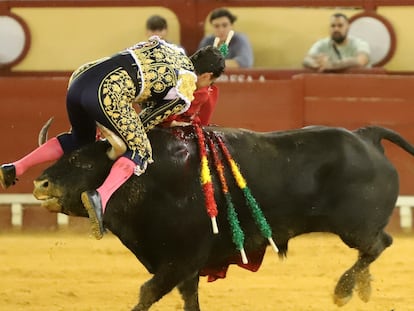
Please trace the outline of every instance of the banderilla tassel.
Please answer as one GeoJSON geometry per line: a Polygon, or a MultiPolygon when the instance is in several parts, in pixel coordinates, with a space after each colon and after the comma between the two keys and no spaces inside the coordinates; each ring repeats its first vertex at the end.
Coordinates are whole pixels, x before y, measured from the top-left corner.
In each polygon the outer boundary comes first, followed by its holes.
{"type": "Polygon", "coordinates": [[[215,234],[219,233],[216,218],[217,214],[218,214],[216,202],[214,196],[214,190],[211,177],[210,170],[208,164],[207,154],[205,146],[205,141],[203,132],[201,128],[198,124],[194,125],[197,135],[200,154],[201,166],[200,179],[203,191],[205,197],[206,205],[207,212],[211,219],[213,232],[215,234]]]}
{"type": "Polygon", "coordinates": [[[261,232],[264,237],[267,238],[270,244],[276,253],[279,251],[277,247],[272,238],[272,231],[264,215],[257,202],[251,193],[250,189],[248,188],[247,183],[240,171],[238,166],[232,157],[229,151],[225,145],[221,137],[217,136],[216,137],[219,145],[221,149],[231,168],[234,177],[239,187],[243,192],[245,197],[248,204],[251,209],[253,217],[261,232]]]}
{"type": "Polygon", "coordinates": [[[231,227],[232,235],[232,239],[238,250],[240,251],[243,263],[247,265],[248,261],[244,248],[244,243],[245,237],[237,216],[237,213],[234,207],[231,196],[229,192],[227,182],[224,173],[224,167],[219,157],[216,149],[214,143],[211,138],[207,136],[208,145],[212,154],[216,170],[219,176],[220,181],[223,195],[224,195],[228,209],[228,219],[231,227]]]}

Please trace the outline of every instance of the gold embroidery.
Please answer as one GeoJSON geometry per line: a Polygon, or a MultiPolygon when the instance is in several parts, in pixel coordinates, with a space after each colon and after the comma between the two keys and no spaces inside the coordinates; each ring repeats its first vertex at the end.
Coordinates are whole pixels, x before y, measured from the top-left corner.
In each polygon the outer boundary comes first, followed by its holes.
{"type": "Polygon", "coordinates": [[[124,140],[132,151],[136,153],[143,159],[147,159],[152,162],[152,150],[143,125],[138,115],[132,106],[132,102],[136,95],[136,89],[133,81],[126,71],[121,68],[118,68],[111,72],[102,80],[98,93],[102,111],[105,113],[112,124],[117,130],[119,134],[124,140]]]}
{"type": "MultiPolygon", "coordinates": [[[[149,99],[153,93],[165,96],[170,89],[178,86],[179,80],[182,80],[177,70],[182,70],[190,72],[194,71],[193,65],[190,59],[177,48],[174,48],[166,44],[155,39],[147,43],[135,45],[131,50],[139,61],[139,65],[141,69],[144,81],[143,86],[144,86],[140,96],[134,102],[141,103],[149,99]]],[[[188,91],[183,90],[183,92],[179,91],[179,95],[185,96],[184,101],[191,97],[188,96],[189,90],[193,88],[189,87],[190,82],[194,84],[194,91],[196,79],[194,75],[192,82],[186,78],[188,91]]]]}
{"type": "Polygon", "coordinates": [[[153,128],[157,125],[161,123],[167,118],[172,115],[178,113],[184,109],[184,106],[181,101],[177,97],[177,99],[171,101],[166,104],[159,106],[153,105],[148,107],[139,114],[142,123],[144,127],[146,132],[147,132],[153,128]]]}
{"type": "Polygon", "coordinates": [[[189,72],[182,73],[180,72],[178,79],[179,79],[178,86],[178,91],[181,96],[186,99],[186,102],[190,102],[194,99],[194,95],[193,94],[196,89],[195,78],[194,74],[189,72]]]}

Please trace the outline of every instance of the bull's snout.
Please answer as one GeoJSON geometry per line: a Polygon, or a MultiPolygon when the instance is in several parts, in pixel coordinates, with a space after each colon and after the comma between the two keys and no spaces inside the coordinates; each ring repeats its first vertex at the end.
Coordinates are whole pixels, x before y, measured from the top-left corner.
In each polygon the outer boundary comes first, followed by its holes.
{"type": "Polygon", "coordinates": [[[48,179],[42,179],[40,180],[35,180],[34,183],[34,187],[33,194],[35,198],[42,201],[41,205],[47,209],[52,212],[61,212],[61,207],[59,203],[58,199],[60,195],[57,195],[51,188],[51,184],[48,179]]]}
{"type": "Polygon", "coordinates": [[[49,181],[46,179],[42,179],[44,180],[36,180],[32,183],[34,183],[34,187],[33,194],[38,200],[42,200],[46,199],[50,196],[48,192],[49,185],[49,181]]]}

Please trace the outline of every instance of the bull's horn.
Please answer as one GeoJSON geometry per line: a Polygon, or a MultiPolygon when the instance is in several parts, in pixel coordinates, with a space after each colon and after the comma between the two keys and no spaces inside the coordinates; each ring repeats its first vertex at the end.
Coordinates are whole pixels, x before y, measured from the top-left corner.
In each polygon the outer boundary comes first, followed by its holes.
{"type": "Polygon", "coordinates": [[[40,131],[38,137],[38,145],[40,146],[45,143],[48,138],[48,130],[50,126],[53,121],[54,117],[51,117],[43,126],[40,131]]]}
{"type": "Polygon", "coordinates": [[[127,148],[125,143],[120,137],[110,130],[101,124],[97,122],[98,127],[101,132],[102,136],[108,140],[112,147],[112,148],[107,151],[107,154],[110,159],[115,160],[125,152],[127,148]]]}

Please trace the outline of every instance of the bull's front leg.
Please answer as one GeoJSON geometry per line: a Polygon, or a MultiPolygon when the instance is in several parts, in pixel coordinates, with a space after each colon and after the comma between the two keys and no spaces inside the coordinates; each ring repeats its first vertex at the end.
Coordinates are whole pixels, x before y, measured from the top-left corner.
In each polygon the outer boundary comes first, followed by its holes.
{"type": "Polygon", "coordinates": [[[198,272],[196,272],[189,278],[178,285],[178,289],[184,301],[184,311],[200,311],[198,294],[199,276],[198,272]]]}
{"type": "Polygon", "coordinates": [[[194,273],[189,274],[179,270],[175,265],[167,265],[169,268],[162,269],[156,273],[154,275],[151,279],[143,284],[140,289],[139,300],[138,304],[131,311],[148,311],[153,304],[158,301],[175,287],[176,287],[177,285],[184,300],[184,311],[199,311],[198,296],[198,273],[195,277],[194,273]]]}
{"type": "Polygon", "coordinates": [[[151,306],[174,288],[176,284],[171,284],[171,282],[166,282],[167,280],[162,281],[158,274],[153,276],[153,278],[143,284],[140,289],[139,300],[138,304],[131,311],[148,311],[151,306]]]}

